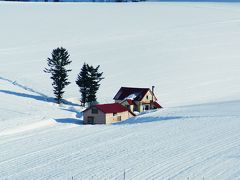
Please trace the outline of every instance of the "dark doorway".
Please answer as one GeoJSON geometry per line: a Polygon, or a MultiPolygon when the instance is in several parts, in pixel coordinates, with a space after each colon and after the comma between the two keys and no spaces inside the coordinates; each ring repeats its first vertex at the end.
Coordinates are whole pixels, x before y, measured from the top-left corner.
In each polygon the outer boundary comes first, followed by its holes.
{"type": "Polygon", "coordinates": [[[94,124],[94,117],[90,116],[87,118],[87,124],[94,124]]]}

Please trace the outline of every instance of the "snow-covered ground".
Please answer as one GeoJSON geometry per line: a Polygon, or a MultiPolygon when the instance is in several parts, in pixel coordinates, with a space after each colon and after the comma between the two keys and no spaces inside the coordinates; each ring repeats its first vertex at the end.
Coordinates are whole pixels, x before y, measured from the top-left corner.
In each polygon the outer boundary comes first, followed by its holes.
{"type": "Polygon", "coordinates": [[[0,179],[73,179],[122,179],[125,171],[126,179],[240,179],[240,50],[240,4],[216,3],[107,3],[18,3],[0,2],[0,140],[0,179]],[[78,104],[79,94],[78,89],[74,82],[84,61],[93,65],[100,65],[105,77],[98,95],[99,101],[104,103],[111,102],[115,94],[121,86],[156,87],[156,95],[164,109],[139,116],[121,123],[112,125],[86,126],[81,125],[81,108],[78,104]],[[71,85],[66,88],[65,104],[58,106],[53,101],[53,95],[49,75],[43,72],[46,62],[52,50],[60,45],[67,48],[71,56],[73,70],[70,74],[71,85]]]}
{"type": "Polygon", "coordinates": [[[240,105],[240,101],[171,108],[159,111],[117,124],[108,126],[102,125],[95,126],[89,125],[80,125],[73,121],[66,123],[68,119],[56,119],[56,124],[48,127],[20,133],[0,136],[0,175],[2,179],[70,179],[73,177],[75,179],[123,179],[124,175],[124,171],[126,171],[126,179],[228,179],[240,179],[240,114],[239,109],[240,105]]]}

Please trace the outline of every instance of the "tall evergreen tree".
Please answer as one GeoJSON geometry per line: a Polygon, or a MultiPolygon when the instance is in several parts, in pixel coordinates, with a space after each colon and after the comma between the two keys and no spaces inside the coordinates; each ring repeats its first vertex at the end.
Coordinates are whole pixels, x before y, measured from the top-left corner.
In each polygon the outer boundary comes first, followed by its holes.
{"type": "Polygon", "coordinates": [[[97,98],[96,99],[96,94],[100,86],[100,81],[105,78],[102,77],[103,72],[99,72],[99,67],[101,66],[97,66],[95,69],[93,66],[89,66],[88,64],[84,63],[83,67],[82,67],[80,72],[76,81],[76,84],[79,86],[81,95],[81,101],[83,106],[85,106],[86,103],[90,103],[91,104],[95,102],[96,102],[97,98]]]}
{"type": "Polygon", "coordinates": [[[99,64],[95,69],[93,66],[89,66],[90,80],[91,84],[90,82],[89,92],[88,101],[90,103],[96,102],[97,101],[96,94],[99,89],[100,85],[100,81],[104,79],[102,76],[103,74],[103,72],[99,72],[99,66],[100,68],[99,64]]]}
{"type": "Polygon", "coordinates": [[[79,74],[78,75],[76,82],[77,85],[79,86],[81,95],[81,100],[82,106],[85,106],[85,103],[88,102],[88,98],[87,100],[88,94],[90,83],[90,79],[88,69],[88,65],[85,63],[84,63],[79,74]]]}
{"type": "Polygon", "coordinates": [[[68,74],[66,74],[72,70],[70,70],[65,68],[65,66],[69,65],[72,61],[69,60],[69,56],[68,52],[65,48],[61,47],[62,48],[57,48],[52,51],[52,57],[47,59],[48,67],[50,68],[45,68],[44,72],[49,73],[51,74],[51,78],[53,81],[52,85],[53,87],[53,91],[55,95],[58,104],[59,104],[62,98],[64,92],[63,90],[65,87],[66,86],[70,84],[70,82],[68,82],[68,74]]]}

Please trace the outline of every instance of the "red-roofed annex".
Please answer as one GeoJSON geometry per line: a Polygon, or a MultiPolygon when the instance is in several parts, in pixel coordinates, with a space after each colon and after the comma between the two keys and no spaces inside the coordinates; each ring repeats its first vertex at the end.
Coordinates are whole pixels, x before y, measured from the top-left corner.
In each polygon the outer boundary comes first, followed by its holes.
{"type": "Polygon", "coordinates": [[[84,120],[84,124],[110,124],[110,123],[122,121],[134,116],[136,115],[130,111],[125,107],[122,105],[118,103],[113,103],[111,104],[99,104],[91,106],[85,110],[83,112],[84,120]]]}

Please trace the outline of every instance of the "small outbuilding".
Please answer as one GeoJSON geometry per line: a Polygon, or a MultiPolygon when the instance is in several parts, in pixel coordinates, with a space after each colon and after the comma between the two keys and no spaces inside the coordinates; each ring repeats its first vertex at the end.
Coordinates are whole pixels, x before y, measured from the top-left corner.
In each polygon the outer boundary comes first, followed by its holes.
{"type": "Polygon", "coordinates": [[[124,106],[118,103],[113,103],[111,104],[99,104],[91,106],[85,110],[83,112],[83,123],[86,124],[109,124],[115,122],[123,121],[136,115],[130,111],[124,106]]]}

